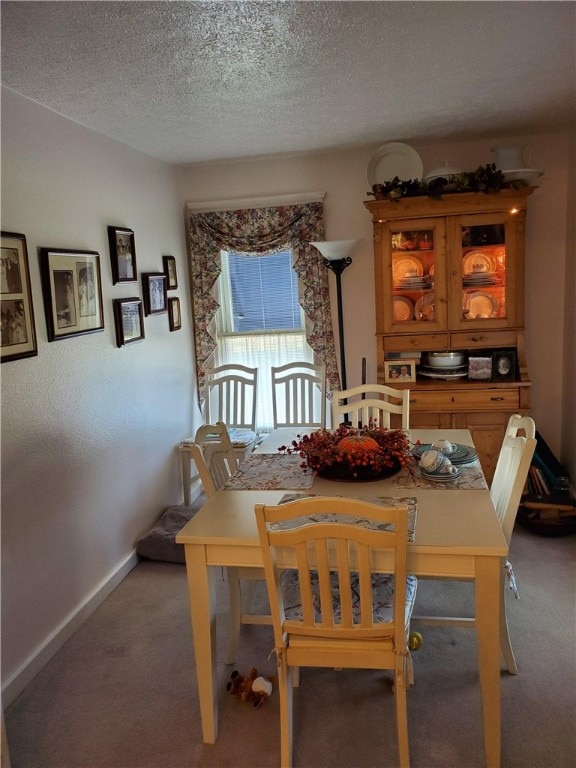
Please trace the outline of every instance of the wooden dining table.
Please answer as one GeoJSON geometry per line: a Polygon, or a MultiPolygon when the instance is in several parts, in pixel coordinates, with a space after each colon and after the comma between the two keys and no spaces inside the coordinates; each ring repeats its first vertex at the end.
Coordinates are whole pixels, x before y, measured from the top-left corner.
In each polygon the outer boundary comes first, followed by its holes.
{"type": "MultiPolygon", "coordinates": [[[[225,566],[263,567],[254,511],[255,503],[276,504],[295,494],[311,494],[329,496],[347,496],[369,500],[385,497],[416,499],[417,514],[414,540],[408,545],[408,570],[416,576],[474,580],[478,664],[483,717],[485,755],[487,768],[497,768],[500,764],[501,716],[500,689],[500,567],[508,549],[480,466],[476,461],[462,468],[460,479],[453,483],[441,483],[422,478],[417,467],[412,475],[405,469],[386,479],[368,482],[341,482],[314,476],[300,468],[301,458],[281,453],[277,449],[298,439],[307,430],[283,429],[272,432],[241,466],[239,472],[201,508],[177,535],[176,541],[184,545],[185,552],[200,710],[204,743],[215,743],[218,733],[218,693],[222,688],[217,679],[216,648],[216,611],[215,588],[216,569],[225,566]]],[[[469,430],[414,430],[409,433],[412,442],[429,443],[445,437],[455,444],[474,447],[469,430]]]]}

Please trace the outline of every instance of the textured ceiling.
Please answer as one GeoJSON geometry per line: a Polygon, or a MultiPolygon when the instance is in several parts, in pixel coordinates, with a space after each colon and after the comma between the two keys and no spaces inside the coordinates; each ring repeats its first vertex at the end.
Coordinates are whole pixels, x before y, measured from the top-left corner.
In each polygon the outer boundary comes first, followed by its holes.
{"type": "Polygon", "coordinates": [[[183,163],[335,149],[398,140],[455,140],[572,129],[575,119],[575,4],[571,2],[192,2],[1,2],[2,84],[87,127],[167,162],[183,163]]]}

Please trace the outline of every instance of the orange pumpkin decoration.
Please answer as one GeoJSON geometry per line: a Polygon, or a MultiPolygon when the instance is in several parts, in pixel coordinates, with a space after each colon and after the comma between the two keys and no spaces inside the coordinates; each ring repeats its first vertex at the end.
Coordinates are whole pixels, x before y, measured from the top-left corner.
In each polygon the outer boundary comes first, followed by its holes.
{"type": "Polygon", "coordinates": [[[339,442],[337,447],[346,453],[362,453],[380,450],[379,449],[379,445],[375,439],[365,435],[352,435],[342,438],[339,442]]]}

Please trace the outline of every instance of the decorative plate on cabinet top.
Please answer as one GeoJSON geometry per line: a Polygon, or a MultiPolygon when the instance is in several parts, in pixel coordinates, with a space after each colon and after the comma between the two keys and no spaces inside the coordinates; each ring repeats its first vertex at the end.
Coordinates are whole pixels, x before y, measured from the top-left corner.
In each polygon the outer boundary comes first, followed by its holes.
{"type": "Polygon", "coordinates": [[[379,147],[372,156],[369,162],[367,172],[368,182],[371,187],[376,184],[382,184],[397,177],[402,181],[413,179],[422,179],[423,163],[418,153],[413,148],[406,144],[397,142],[392,142],[379,147]]]}

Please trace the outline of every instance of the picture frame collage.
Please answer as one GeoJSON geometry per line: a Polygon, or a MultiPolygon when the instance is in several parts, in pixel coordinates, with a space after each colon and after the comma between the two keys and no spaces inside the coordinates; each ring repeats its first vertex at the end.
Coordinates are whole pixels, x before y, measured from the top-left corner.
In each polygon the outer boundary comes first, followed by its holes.
{"type": "MultiPolygon", "coordinates": [[[[176,297],[168,297],[168,291],[177,289],[178,283],[176,260],[172,255],[162,255],[163,270],[155,272],[142,272],[140,276],[142,287],[142,296],[113,299],[117,347],[121,347],[145,339],[144,318],[155,315],[168,314],[170,332],[182,328],[180,305],[180,300],[176,297]]],[[[114,284],[138,283],[138,273],[134,231],[128,228],[108,225],[108,234],[113,280],[114,284]]]]}
{"type": "MultiPolygon", "coordinates": [[[[104,313],[100,254],[94,250],[38,247],[41,286],[48,341],[51,342],[104,331],[104,313]]],[[[0,294],[1,328],[0,363],[38,356],[38,345],[26,238],[25,234],[2,230],[0,256],[0,294]]],[[[178,288],[177,262],[173,255],[162,255],[162,271],[141,273],[143,295],[112,299],[117,346],[121,347],[145,339],[144,316],[167,313],[170,332],[182,329],[182,321],[180,299],[176,296],[168,296],[168,292],[178,288]]],[[[113,285],[131,284],[139,282],[134,231],[126,227],[107,226],[113,285]]]]}

